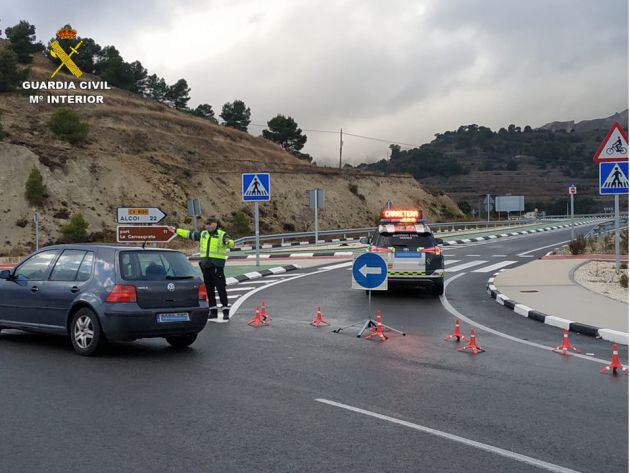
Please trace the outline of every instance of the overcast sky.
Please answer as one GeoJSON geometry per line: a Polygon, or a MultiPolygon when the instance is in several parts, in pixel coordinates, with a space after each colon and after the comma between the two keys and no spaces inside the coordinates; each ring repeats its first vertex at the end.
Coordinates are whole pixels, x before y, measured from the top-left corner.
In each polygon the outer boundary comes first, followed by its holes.
{"type": "MultiPolygon", "coordinates": [[[[577,120],[604,117],[628,107],[628,0],[350,0],[320,1],[284,0],[102,1],[98,2],[3,0],[0,15],[2,29],[24,18],[37,26],[38,39],[46,41],[65,23],[70,23],[81,35],[94,38],[101,45],[114,44],[127,61],[140,60],[146,68],[172,82],[183,76],[192,88],[190,106],[209,102],[219,114],[222,104],[239,97],[251,107],[253,124],[263,124],[277,113],[293,116],[303,129],[339,130],[413,144],[429,142],[435,133],[472,123],[498,128],[510,124],[538,126],[553,120],[577,120]]],[[[387,144],[348,137],[344,141],[344,158],[353,163],[377,160],[388,155],[387,144]]],[[[309,132],[306,148],[321,164],[338,161],[338,135],[309,132]]],[[[262,128],[251,126],[250,133],[258,135],[262,128]]]]}

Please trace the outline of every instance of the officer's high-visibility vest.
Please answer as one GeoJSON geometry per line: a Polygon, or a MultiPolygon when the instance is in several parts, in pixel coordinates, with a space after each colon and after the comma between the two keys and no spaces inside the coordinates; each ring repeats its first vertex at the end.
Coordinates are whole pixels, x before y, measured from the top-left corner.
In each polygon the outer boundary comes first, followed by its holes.
{"type": "Polygon", "coordinates": [[[229,239],[226,244],[224,243],[225,231],[218,229],[215,234],[211,234],[206,230],[199,232],[194,232],[184,229],[177,229],[176,231],[177,235],[181,237],[199,241],[200,257],[202,258],[227,259],[227,250],[234,247],[234,241],[229,239]]]}

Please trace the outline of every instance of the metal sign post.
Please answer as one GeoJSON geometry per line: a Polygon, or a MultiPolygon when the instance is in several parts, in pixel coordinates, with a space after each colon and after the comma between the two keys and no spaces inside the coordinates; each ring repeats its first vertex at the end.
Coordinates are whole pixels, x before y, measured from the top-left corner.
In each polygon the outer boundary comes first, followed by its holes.
{"type": "Polygon", "coordinates": [[[614,198],[615,220],[615,256],[616,270],[619,271],[620,269],[620,219],[619,212],[620,214],[619,203],[619,194],[615,194],[614,198]]]}
{"type": "Polygon", "coordinates": [[[33,216],[35,227],[35,237],[36,251],[40,250],[39,249],[39,215],[38,211],[35,211],[33,216]]]}
{"type": "Polygon", "coordinates": [[[258,201],[255,201],[255,246],[256,262],[256,266],[260,266],[260,253],[259,230],[259,205],[258,201]]]}
{"type": "Polygon", "coordinates": [[[317,244],[319,240],[318,233],[319,235],[319,228],[318,215],[319,209],[323,209],[324,195],[324,189],[319,189],[308,190],[309,203],[309,207],[314,209],[315,236],[315,244],[317,244]]]}
{"type": "Polygon", "coordinates": [[[571,185],[570,187],[569,185],[570,203],[570,218],[571,236],[571,240],[575,240],[574,217],[574,197],[577,192],[577,189],[575,185],[571,185]]]}
{"type": "Polygon", "coordinates": [[[244,173],[242,176],[242,200],[245,202],[254,202],[255,206],[255,244],[256,266],[260,266],[260,252],[259,229],[259,201],[270,201],[270,173],[244,173]]]}

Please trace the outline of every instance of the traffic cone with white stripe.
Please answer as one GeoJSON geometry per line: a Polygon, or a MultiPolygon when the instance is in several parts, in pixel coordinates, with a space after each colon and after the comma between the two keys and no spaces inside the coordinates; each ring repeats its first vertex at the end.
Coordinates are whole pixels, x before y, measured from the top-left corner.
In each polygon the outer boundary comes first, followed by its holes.
{"type": "Polygon", "coordinates": [[[613,348],[612,357],[611,363],[605,367],[600,369],[600,373],[604,374],[612,371],[613,374],[617,374],[618,370],[628,375],[628,368],[623,366],[619,359],[618,346],[617,344],[613,344],[613,348]]]}
{"type": "Polygon", "coordinates": [[[444,338],[445,341],[450,341],[454,339],[458,342],[461,340],[466,341],[467,339],[460,329],[460,323],[459,319],[455,319],[455,328],[453,333],[444,338]]]}
{"type": "Polygon", "coordinates": [[[320,306],[318,306],[316,316],[315,318],[310,324],[316,327],[318,327],[321,325],[326,325],[330,326],[330,323],[329,323],[323,319],[321,312],[320,306]]]}
{"type": "Polygon", "coordinates": [[[373,337],[378,337],[381,341],[385,341],[389,338],[383,333],[382,314],[380,308],[377,312],[377,316],[375,326],[372,331],[365,339],[370,339],[373,337]]]}
{"type": "Polygon", "coordinates": [[[256,305],[256,311],[254,316],[248,323],[248,325],[255,327],[257,327],[269,325],[268,322],[262,320],[260,309],[260,307],[256,305]]]}
{"type": "Polygon", "coordinates": [[[476,339],[475,332],[474,328],[470,328],[470,336],[467,345],[463,347],[458,348],[458,351],[465,352],[470,352],[476,355],[476,354],[485,352],[485,349],[479,347],[476,343],[476,339]]]}
{"type": "Polygon", "coordinates": [[[567,355],[568,354],[568,350],[572,350],[578,353],[581,352],[576,348],[569,342],[568,335],[568,330],[564,329],[563,330],[563,337],[562,344],[554,349],[552,350],[555,352],[563,355],[567,355]]]}

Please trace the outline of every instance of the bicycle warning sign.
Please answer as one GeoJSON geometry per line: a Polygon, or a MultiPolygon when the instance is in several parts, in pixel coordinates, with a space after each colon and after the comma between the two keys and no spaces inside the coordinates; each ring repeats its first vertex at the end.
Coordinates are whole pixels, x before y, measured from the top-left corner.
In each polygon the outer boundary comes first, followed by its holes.
{"type": "Polygon", "coordinates": [[[615,122],[604,139],[594,156],[593,161],[598,163],[605,162],[613,162],[628,161],[628,139],[627,135],[619,123],[615,122]]]}

